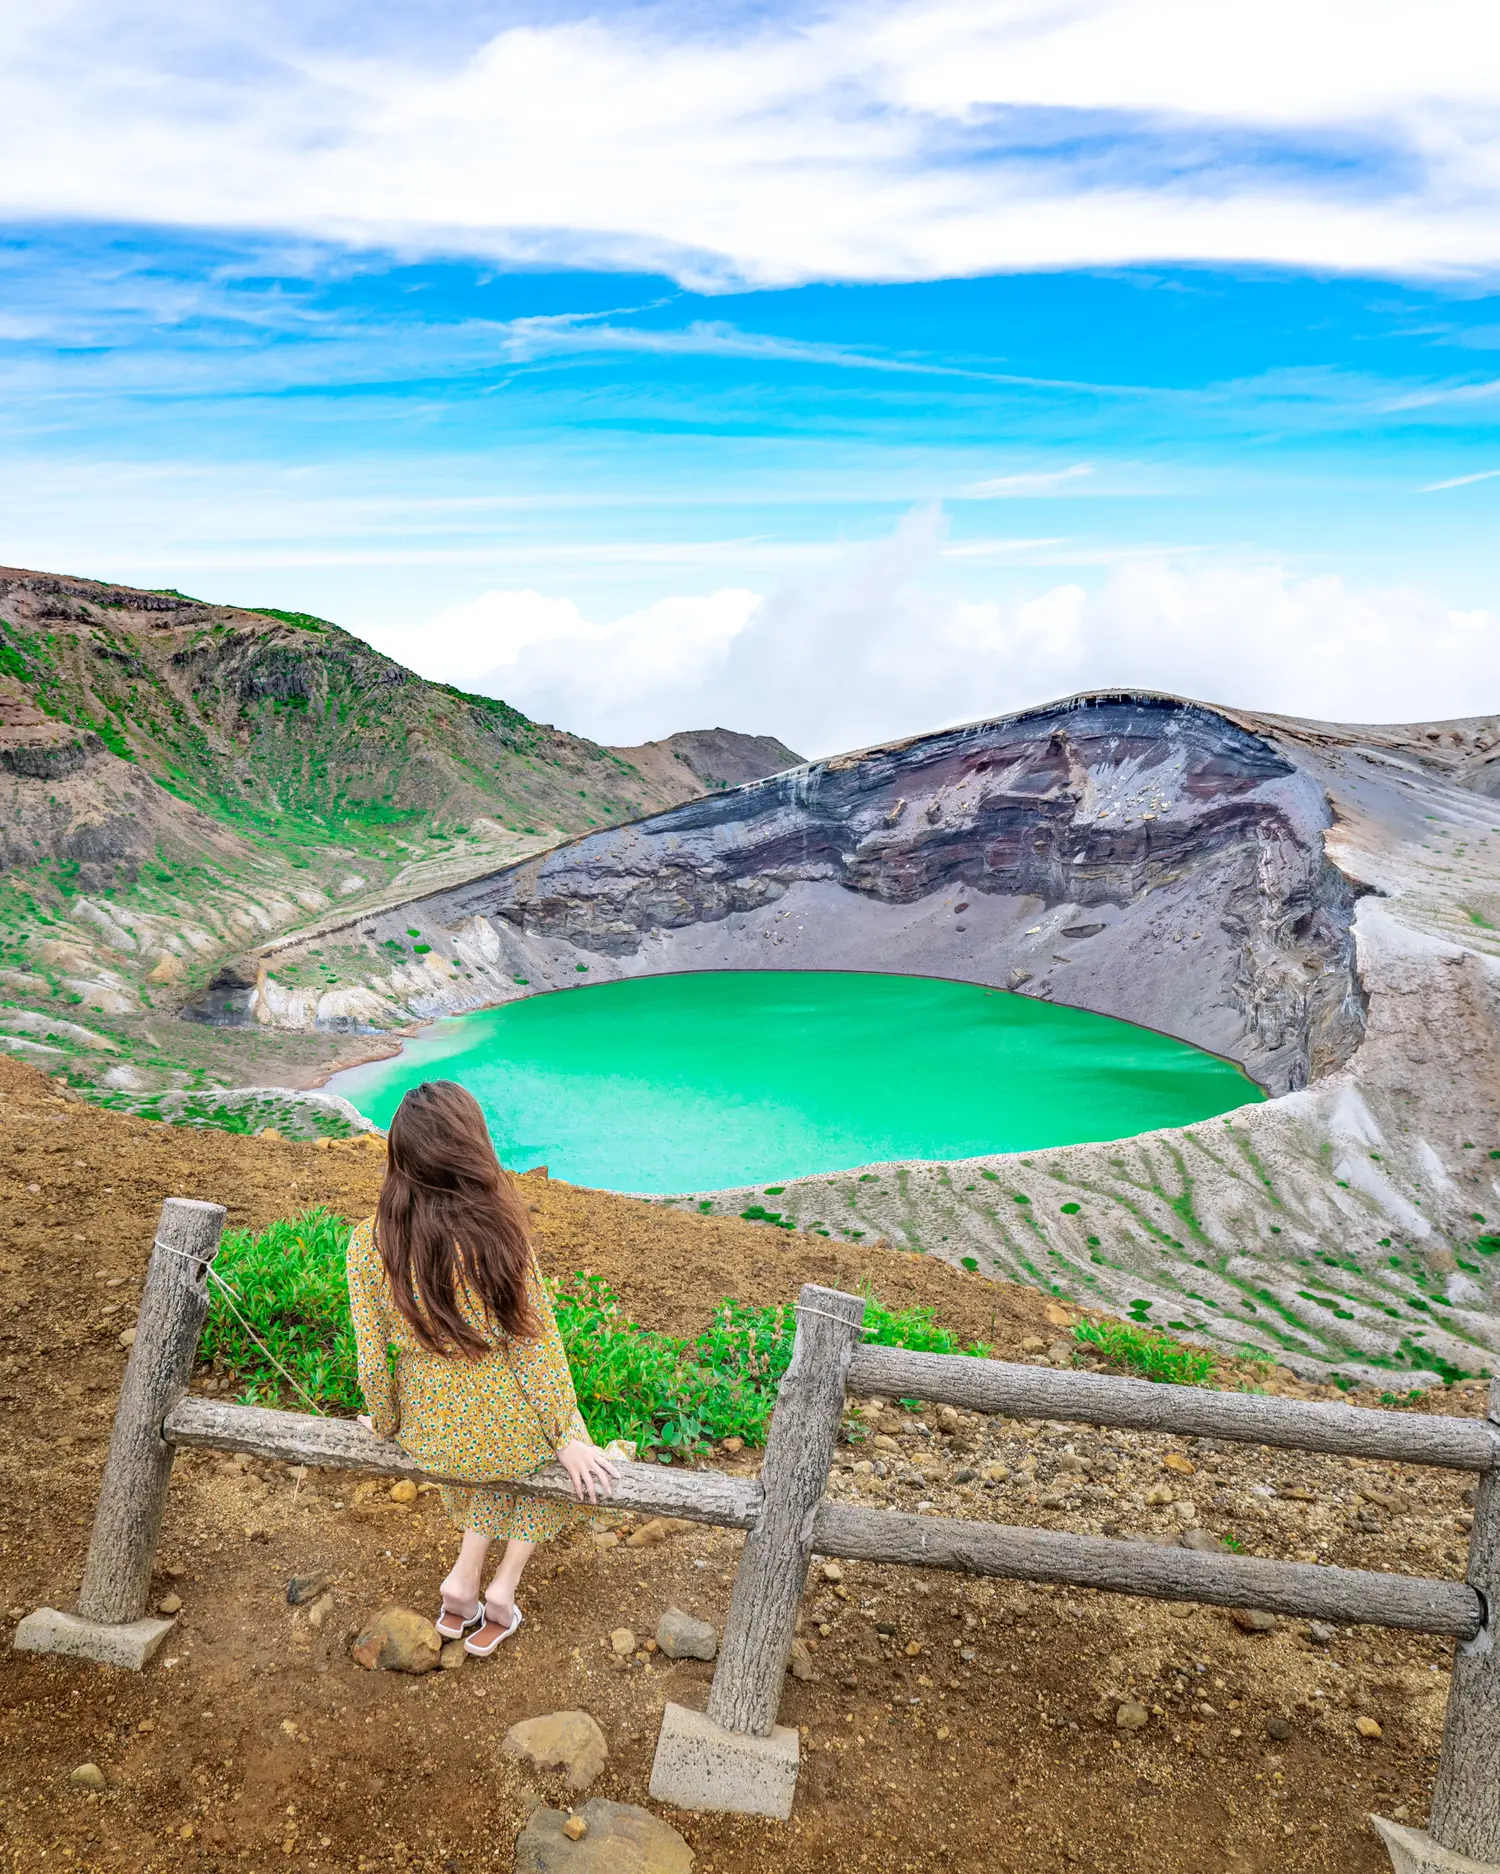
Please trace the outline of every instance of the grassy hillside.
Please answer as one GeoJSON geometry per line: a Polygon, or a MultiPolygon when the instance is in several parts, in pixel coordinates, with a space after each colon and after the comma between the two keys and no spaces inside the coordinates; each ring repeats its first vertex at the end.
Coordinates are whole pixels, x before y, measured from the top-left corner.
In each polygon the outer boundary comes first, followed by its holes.
{"type": "Polygon", "coordinates": [[[624,760],[599,746],[531,721],[506,703],[426,681],[327,621],[300,614],[205,605],[174,593],[147,593],[75,580],[0,571],[0,680],[52,720],[98,740],[104,750],[139,767],[169,793],[248,837],[359,836],[428,822],[448,829],[482,815],[525,834],[567,834],[669,803],[624,760]]]}
{"type": "Polygon", "coordinates": [[[674,803],[696,789],[690,778],[645,776],[619,754],[529,719],[505,703],[426,681],[327,621],[303,614],[202,604],[177,592],[147,592],[84,580],[0,568],[0,1046],[80,1085],[118,1094],[313,1078],[336,1046],[326,1037],[223,1037],[175,1021],[176,1009],[230,956],[320,913],[493,866],[566,836],[674,803]]]}

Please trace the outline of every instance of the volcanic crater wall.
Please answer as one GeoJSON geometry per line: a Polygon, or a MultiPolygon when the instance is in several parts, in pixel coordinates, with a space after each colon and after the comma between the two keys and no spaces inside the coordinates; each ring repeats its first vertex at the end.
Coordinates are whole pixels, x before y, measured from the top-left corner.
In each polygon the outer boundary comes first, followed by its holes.
{"type": "Polygon", "coordinates": [[[480,922],[500,939],[491,967],[521,969],[531,989],[574,979],[580,960],[595,978],[710,967],[849,968],[907,971],[983,982],[1141,1022],[1236,1058],[1273,1094],[1299,1087],[1347,1059],[1363,1032],[1350,929],[1355,891],[1323,854],[1332,814],[1324,790],[1265,740],[1209,709],[1169,699],[1100,695],[813,764],[582,839],[400,911],[472,940],[480,922]]]}

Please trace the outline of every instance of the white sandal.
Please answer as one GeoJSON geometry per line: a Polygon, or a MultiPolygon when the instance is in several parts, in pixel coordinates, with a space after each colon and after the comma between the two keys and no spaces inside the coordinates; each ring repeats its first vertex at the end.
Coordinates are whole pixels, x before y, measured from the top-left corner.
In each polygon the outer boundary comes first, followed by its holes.
{"type": "Polygon", "coordinates": [[[440,1638],[446,1641],[462,1638],[485,1623],[486,1612],[484,1599],[478,1598],[475,1615],[465,1618],[443,1600],[440,1615],[435,1623],[435,1629],[440,1638]]]}
{"type": "Polygon", "coordinates": [[[522,1610],[516,1604],[510,1626],[502,1628],[499,1623],[486,1618],[482,1625],[464,1640],[465,1651],[476,1658],[489,1658],[496,1652],[501,1644],[515,1634],[522,1622],[522,1610]]]}

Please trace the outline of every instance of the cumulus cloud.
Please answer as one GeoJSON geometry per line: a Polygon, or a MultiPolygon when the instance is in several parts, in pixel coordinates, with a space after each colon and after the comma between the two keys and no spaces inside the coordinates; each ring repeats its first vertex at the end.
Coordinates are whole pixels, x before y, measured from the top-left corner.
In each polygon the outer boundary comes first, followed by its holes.
{"type": "Polygon", "coordinates": [[[1097,590],[1065,582],[1012,602],[960,598],[940,588],[944,523],[935,509],[910,515],[890,539],[849,556],[835,572],[790,581],[764,598],[744,589],[675,597],[613,622],[594,624],[572,604],[530,592],[492,591],[410,633],[376,640],[424,672],[508,699],[527,712],[606,742],[629,745],[688,727],[724,726],[777,735],[806,755],[817,756],[1013,709],[1081,689],[1120,685],[1163,689],[1215,702],[1332,720],[1400,721],[1476,713],[1500,705],[1500,618],[1487,611],[1454,611],[1418,589],[1353,587],[1336,575],[1300,576],[1280,562],[1149,557],[1117,565],[1097,590]]]}
{"type": "Polygon", "coordinates": [[[808,16],[756,8],[679,22],[669,8],[631,9],[493,28],[490,8],[388,9],[335,11],[272,0],[248,8],[214,0],[13,0],[0,14],[0,60],[6,72],[7,135],[0,153],[0,205],[17,214],[283,230],[358,243],[602,267],[658,267],[692,282],[910,278],[1158,258],[1243,259],[1362,269],[1478,268],[1500,256],[1500,74],[1475,51],[1493,32],[1485,0],[1370,7],[1366,0],[1080,0],[846,0],[808,16]]]}
{"type": "Polygon", "coordinates": [[[757,593],[727,587],[706,595],[668,597],[613,621],[595,624],[570,600],[547,597],[532,590],[490,590],[420,626],[370,634],[377,646],[427,676],[514,702],[535,718],[549,720],[606,743],[627,744],[672,731],[639,726],[666,721],[681,698],[684,708],[713,693],[722,676],[729,646],[761,604],[757,593]]]}

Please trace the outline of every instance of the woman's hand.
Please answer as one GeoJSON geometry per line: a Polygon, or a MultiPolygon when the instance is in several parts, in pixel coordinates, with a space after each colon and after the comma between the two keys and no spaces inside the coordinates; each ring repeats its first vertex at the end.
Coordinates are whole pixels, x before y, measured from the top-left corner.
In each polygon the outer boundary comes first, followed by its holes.
{"type": "Polygon", "coordinates": [[[578,1499],[596,1503],[601,1496],[606,1498],[612,1495],[611,1483],[618,1475],[617,1470],[598,1447],[581,1440],[572,1440],[558,1451],[558,1460],[566,1471],[578,1499]]]}
{"type": "Polygon", "coordinates": [[[357,1418],[357,1422],[366,1429],[373,1433],[374,1429],[371,1416],[367,1414],[360,1414],[357,1418]]]}

